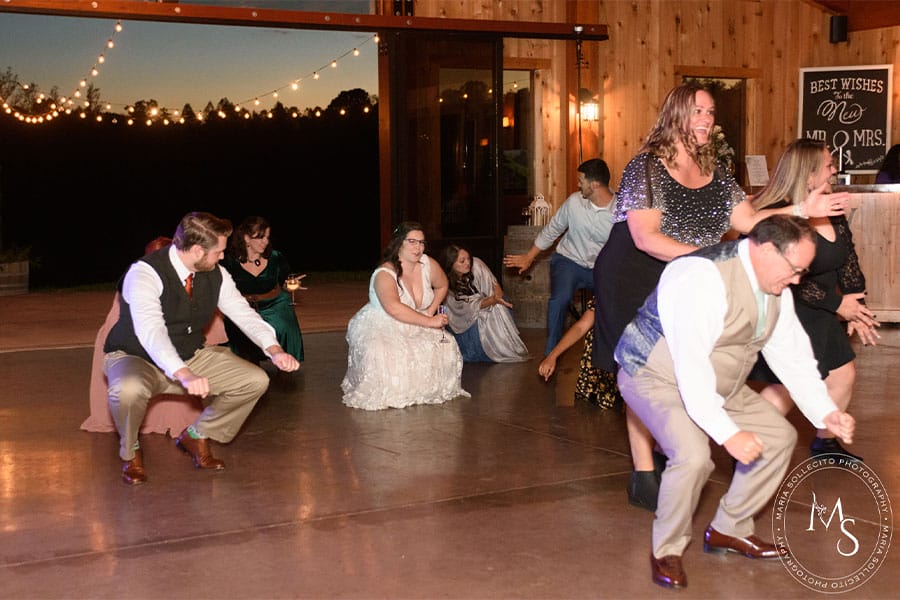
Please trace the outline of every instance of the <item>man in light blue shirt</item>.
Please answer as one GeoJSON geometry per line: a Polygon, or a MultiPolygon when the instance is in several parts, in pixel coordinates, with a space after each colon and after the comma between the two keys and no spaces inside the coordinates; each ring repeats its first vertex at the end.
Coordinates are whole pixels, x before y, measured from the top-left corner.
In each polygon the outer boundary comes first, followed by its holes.
{"type": "Polygon", "coordinates": [[[551,258],[550,267],[550,297],[548,301],[546,355],[556,346],[563,334],[566,315],[576,290],[581,289],[593,290],[593,267],[597,256],[608,238],[612,225],[613,192],[609,188],[610,174],[608,166],[602,159],[591,159],[578,166],[578,190],[568,198],[538,235],[532,247],[526,254],[506,255],[503,261],[505,267],[518,268],[519,275],[528,270],[539,253],[551,247],[556,240],[562,236],[551,258]]]}

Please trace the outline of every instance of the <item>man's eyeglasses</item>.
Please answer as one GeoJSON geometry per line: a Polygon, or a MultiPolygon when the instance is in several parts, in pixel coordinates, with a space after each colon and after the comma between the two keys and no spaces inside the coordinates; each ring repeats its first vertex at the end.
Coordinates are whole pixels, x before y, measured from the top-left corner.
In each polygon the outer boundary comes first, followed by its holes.
{"type": "Polygon", "coordinates": [[[424,248],[426,245],[426,241],[412,238],[406,238],[404,241],[414,246],[418,245],[424,248]]]}
{"type": "Polygon", "coordinates": [[[809,268],[802,268],[795,266],[782,252],[778,252],[779,256],[781,256],[787,263],[795,276],[801,276],[801,277],[805,275],[809,272],[809,268]]]}

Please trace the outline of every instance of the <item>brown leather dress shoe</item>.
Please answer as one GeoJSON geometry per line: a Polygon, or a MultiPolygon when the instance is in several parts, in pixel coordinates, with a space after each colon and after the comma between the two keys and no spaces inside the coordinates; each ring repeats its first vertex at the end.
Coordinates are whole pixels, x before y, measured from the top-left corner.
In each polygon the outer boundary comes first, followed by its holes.
{"type": "Polygon", "coordinates": [[[653,581],[659,585],[669,588],[683,588],[687,587],[687,582],[686,575],[683,569],[681,557],[676,555],[668,555],[658,559],[651,553],[650,557],[651,561],[652,577],[653,581]]]}
{"type": "Polygon", "coordinates": [[[753,534],[744,538],[730,536],[720,533],[710,526],[706,530],[704,536],[704,552],[710,552],[723,553],[728,551],[740,553],[750,558],[759,559],[773,559],[780,557],[779,551],[775,545],[763,541],[753,534]]]}
{"type": "Polygon", "coordinates": [[[122,477],[125,484],[132,485],[137,485],[145,483],[148,480],[143,466],[141,449],[136,449],[134,458],[127,461],[123,461],[122,472],[122,477]]]}
{"type": "Polygon", "coordinates": [[[213,457],[210,450],[208,439],[196,439],[192,438],[186,428],[175,441],[176,446],[186,453],[190,455],[196,468],[217,470],[221,470],[225,468],[224,462],[213,457]]]}

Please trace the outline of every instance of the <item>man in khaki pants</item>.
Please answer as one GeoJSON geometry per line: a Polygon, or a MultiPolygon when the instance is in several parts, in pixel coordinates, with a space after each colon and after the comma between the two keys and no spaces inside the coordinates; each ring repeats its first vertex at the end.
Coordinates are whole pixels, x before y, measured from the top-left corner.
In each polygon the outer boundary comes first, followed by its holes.
{"type": "Polygon", "coordinates": [[[673,261],[665,268],[658,285],[620,338],[614,355],[621,366],[617,379],[623,398],[654,436],[668,459],[662,478],[652,537],[651,569],[653,581],[666,587],[687,587],[681,556],[691,539],[691,522],[703,487],[714,466],[710,457],[710,437],[740,463],[703,540],[705,552],[737,552],[752,558],[778,558],[776,547],[754,536],[754,518],[775,493],[786,472],[797,437],[796,431],[777,410],[744,383],[760,351],[790,392],[801,411],[818,428],[827,428],[846,443],[852,442],[855,419],[836,409],[819,374],[808,338],[795,314],[789,284],[798,282],[815,255],[814,231],[804,219],[779,215],[758,222],[747,239],[710,246],[673,261]]]}
{"type": "Polygon", "coordinates": [[[196,212],[184,216],[176,230],[172,244],[147,255],[130,266],[120,285],[120,316],[108,334],[104,347],[110,411],[120,436],[120,453],[123,480],[128,484],[141,484],[147,480],[138,439],[138,432],[150,399],[157,394],[192,394],[204,399],[205,408],[196,421],[179,434],[175,444],[191,457],[196,468],[224,470],[224,462],[211,455],[208,438],[225,443],[232,440],[258,400],[268,387],[268,377],[264,370],[232,354],[228,349],[218,346],[205,347],[203,330],[217,309],[233,321],[269,356],[276,367],[284,371],[295,371],[300,367],[298,361],[279,346],[273,329],[247,303],[226,271],[218,266],[232,230],[231,223],[208,213],[196,212]]]}

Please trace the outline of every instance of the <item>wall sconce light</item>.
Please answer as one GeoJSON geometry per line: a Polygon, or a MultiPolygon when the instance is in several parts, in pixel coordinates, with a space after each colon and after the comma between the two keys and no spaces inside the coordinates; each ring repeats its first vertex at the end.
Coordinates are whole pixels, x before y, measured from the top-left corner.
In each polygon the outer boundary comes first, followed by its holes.
{"type": "Polygon", "coordinates": [[[579,91],[579,113],[582,121],[599,121],[599,105],[588,89],[582,88],[579,91]]]}

